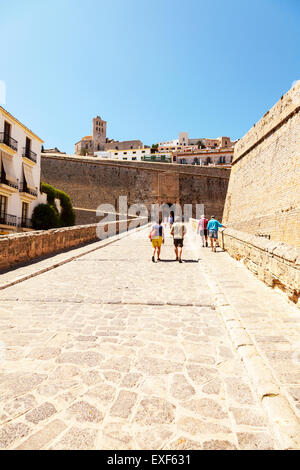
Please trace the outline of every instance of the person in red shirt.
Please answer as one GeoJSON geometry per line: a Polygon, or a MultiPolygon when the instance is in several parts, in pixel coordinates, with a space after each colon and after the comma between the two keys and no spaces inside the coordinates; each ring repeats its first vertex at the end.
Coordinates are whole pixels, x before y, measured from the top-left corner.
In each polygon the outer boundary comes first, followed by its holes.
{"type": "Polygon", "coordinates": [[[200,221],[199,219],[197,230],[197,234],[201,233],[200,234],[202,241],[202,247],[208,247],[208,232],[207,228],[208,220],[205,216],[206,215],[202,215],[200,221]]]}

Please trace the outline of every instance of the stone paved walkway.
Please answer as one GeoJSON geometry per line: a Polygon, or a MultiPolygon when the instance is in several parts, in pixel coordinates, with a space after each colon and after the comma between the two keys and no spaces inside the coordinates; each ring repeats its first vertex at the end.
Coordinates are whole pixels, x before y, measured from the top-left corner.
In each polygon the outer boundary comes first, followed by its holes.
{"type": "MultiPolygon", "coordinates": [[[[252,388],[252,384],[238,354],[234,350],[201,266],[213,266],[218,259],[218,267],[215,271],[235,303],[265,357],[278,366],[275,372],[282,372],[282,378],[296,372],[297,365],[288,363],[293,369],[284,368],[288,346],[296,339],[295,325],[299,320],[300,314],[276,293],[270,291],[224,253],[212,254],[206,249],[194,250],[192,244],[184,253],[187,263],[175,263],[171,239],[167,239],[162,254],[163,262],[151,263],[151,248],[145,231],[141,231],[54,269],[0,291],[0,449],[269,449],[280,448],[268,419],[252,388]],[[266,298],[262,297],[252,282],[257,282],[266,298]],[[255,302],[260,302],[261,311],[254,309],[255,302]],[[279,350],[269,345],[278,341],[279,350]],[[286,307],[283,319],[282,301],[286,307]]],[[[290,399],[299,400],[299,381],[295,375],[292,382],[284,382],[290,399]]]]}

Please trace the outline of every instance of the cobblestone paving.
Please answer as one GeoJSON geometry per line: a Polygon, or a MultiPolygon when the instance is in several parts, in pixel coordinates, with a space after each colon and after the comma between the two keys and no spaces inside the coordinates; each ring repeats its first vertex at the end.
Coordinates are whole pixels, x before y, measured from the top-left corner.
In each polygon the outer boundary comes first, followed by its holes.
{"type": "MultiPolygon", "coordinates": [[[[243,325],[246,329],[257,349],[272,372],[291,405],[300,422],[300,310],[286,301],[286,297],[279,292],[274,291],[256,278],[239,263],[223,252],[217,253],[218,269],[214,274],[231,304],[239,314],[243,325]]],[[[212,266],[214,259],[214,254],[204,250],[201,256],[205,263],[212,266]]]]}
{"type": "MultiPolygon", "coordinates": [[[[271,426],[251,387],[251,383],[237,354],[233,349],[222,320],[215,308],[212,295],[193,250],[186,248],[184,256],[188,262],[181,264],[174,261],[173,249],[169,237],[162,253],[163,262],[151,263],[151,250],[146,231],[141,231],[55,269],[0,291],[0,449],[271,449],[280,447],[274,438],[271,426]]],[[[220,273],[226,277],[226,260],[222,260],[220,273]]],[[[255,321],[265,321],[257,315],[255,321]]],[[[205,257],[210,257],[206,249],[205,257]]]]}

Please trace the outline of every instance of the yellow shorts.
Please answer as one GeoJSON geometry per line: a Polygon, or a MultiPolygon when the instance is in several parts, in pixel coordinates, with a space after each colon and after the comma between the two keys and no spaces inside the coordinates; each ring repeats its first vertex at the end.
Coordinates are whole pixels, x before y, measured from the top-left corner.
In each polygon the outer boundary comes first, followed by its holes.
{"type": "Polygon", "coordinates": [[[153,249],[154,248],[157,247],[161,247],[162,243],[162,237],[160,236],[158,237],[157,237],[151,240],[152,244],[153,249]]]}

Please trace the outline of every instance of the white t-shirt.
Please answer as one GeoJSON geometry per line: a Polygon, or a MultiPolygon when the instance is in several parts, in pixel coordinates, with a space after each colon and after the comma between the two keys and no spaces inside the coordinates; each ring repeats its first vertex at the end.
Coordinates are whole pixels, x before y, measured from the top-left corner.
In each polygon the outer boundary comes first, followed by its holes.
{"type": "Polygon", "coordinates": [[[184,236],[186,232],[186,228],[184,224],[185,223],[179,222],[175,222],[172,227],[172,229],[173,235],[175,239],[180,239],[184,238],[184,236]]]}

